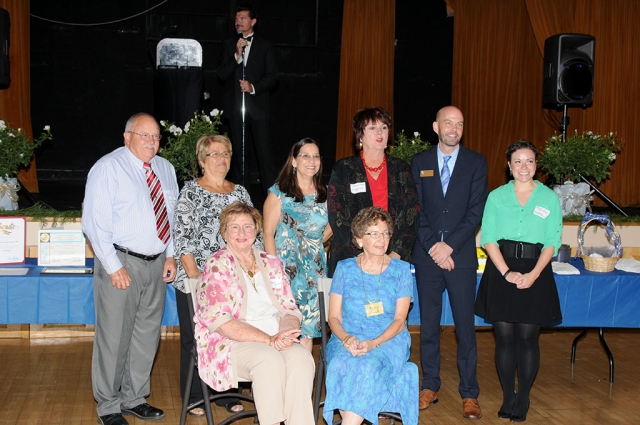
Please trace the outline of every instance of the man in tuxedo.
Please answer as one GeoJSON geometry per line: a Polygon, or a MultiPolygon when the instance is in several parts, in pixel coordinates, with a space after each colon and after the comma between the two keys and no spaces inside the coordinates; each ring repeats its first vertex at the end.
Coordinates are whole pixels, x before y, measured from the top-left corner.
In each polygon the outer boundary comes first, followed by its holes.
{"type": "MultiPolygon", "coordinates": [[[[276,85],[278,78],[274,49],[270,43],[255,35],[253,29],[257,22],[255,10],[247,4],[236,8],[235,27],[239,37],[224,41],[221,63],[218,69],[218,76],[226,81],[224,105],[224,111],[230,126],[230,136],[233,148],[231,170],[234,183],[249,185],[250,181],[243,179],[243,98],[245,108],[244,115],[245,141],[252,140],[257,156],[261,182],[265,194],[275,180],[277,172],[271,158],[270,133],[270,90],[276,85]]],[[[245,142],[244,152],[244,163],[245,177],[248,173],[248,146],[245,142]]]]}
{"type": "Polygon", "coordinates": [[[415,266],[421,316],[421,360],[423,373],[422,388],[419,398],[419,409],[423,410],[436,403],[441,382],[439,375],[440,363],[440,321],[442,309],[442,295],[445,287],[449,294],[458,342],[457,358],[460,375],[459,391],[462,398],[464,418],[477,419],[483,416],[477,400],[479,392],[476,370],[477,352],[474,322],[474,304],[476,292],[476,271],[478,266],[476,253],[475,234],[480,223],[488,194],[486,157],[460,145],[464,121],[462,112],[457,107],[449,106],[441,109],[437,114],[433,129],[438,136],[439,142],[436,148],[427,150],[414,156],[411,167],[420,202],[420,221],[418,234],[412,253],[412,261],[415,266]]]}

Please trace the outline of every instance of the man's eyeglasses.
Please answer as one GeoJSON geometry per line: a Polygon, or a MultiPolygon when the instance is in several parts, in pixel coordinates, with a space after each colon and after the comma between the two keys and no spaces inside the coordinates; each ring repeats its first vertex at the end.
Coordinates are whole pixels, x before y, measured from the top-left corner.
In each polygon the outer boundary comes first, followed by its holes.
{"type": "Polygon", "coordinates": [[[229,158],[231,157],[231,153],[226,151],[213,151],[215,152],[207,153],[205,156],[209,157],[218,158],[220,157],[229,158]]]}
{"type": "Polygon", "coordinates": [[[256,226],[254,225],[249,225],[249,224],[241,226],[242,225],[233,224],[231,225],[227,225],[227,230],[232,233],[239,233],[240,229],[243,229],[246,234],[251,234],[255,232],[256,230],[256,226]]]}
{"type": "Polygon", "coordinates": [[[297,156],[302,160],[306,161],[310,160],[317,161],[320,161],[321,160],[321,156],[316,154],[317,155],[312,155],[304,153],[302,153],[297,156]]]}
{"type": "Polygon", "coordinates": [[[157,134],[139,133],[131,131],[127,132],[130,133],[138,135],[142,140],[146,142],[152,139],[155,141],[159,141],[163,138],[161,134],[157,134]]]}
{"type": "Polygon", "coordinates": [[[384,237],[386,239],[390,239],[392,236],[394,234],[387,231],[383,232],[373,231],[374,232],[365,233],[365,235],[367,235],[371,237],[372,239],[376,240],[380,238],[380,236],[384,237]]]}

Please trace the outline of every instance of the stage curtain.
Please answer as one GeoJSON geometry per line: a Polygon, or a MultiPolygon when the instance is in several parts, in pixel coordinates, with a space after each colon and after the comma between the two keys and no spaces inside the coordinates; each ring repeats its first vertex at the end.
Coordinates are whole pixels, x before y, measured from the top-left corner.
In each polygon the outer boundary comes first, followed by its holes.
{"type": "Polygon", "coordinates": [[[367,107],[382,106],[393,116],[394,47],[395,39],[395,0],[344,0],[342,34],[337,138],[336,145],[336,160],[353,155],[354,151],[353,132],[351,126],[353,117],[358,110],[367,107]]]}
{"type": "MultiPolygon", "coordinates": [[[[640,43],[631,42],[640,36],[637,19],[640,14],[640,2],[632,0],[495,0],[445,0],[455,13],[452,100],[465,113],[465,145],[484,154],[489,161],[489,184],[491,189],[505,183],[508,177],[504,152],[509,144],[523,137],[543,149],[545,141],[557,130],[562,113],[541,108],[544,40],[553,34],[574,32],[593,35],[596,39],[594,94],[594,105],[589,109],[571,108],[567,111],[570,118],[569,132],[588,130],[600,133],[617,132],[626,145],[612,168],[611,179],[599,186],[618,205],[640,205],[640,192],[635,189],[640,178],[640,169],[634,165],[640,153],[640,123],[636,118],[640,113],[640,75],[636,72],[640,43]]],[[[596,205],[605,205],[596,195],[596,205]]],[[[544,181],[547,177],[540,173],[537,177],[544,181]]]]}
{"type": "MultiPolygon", "coordinates": [[[[0,7],[8,11],[10,16],[10,46],[9,50],[10,66],[10,75],[11,81],[8,89],[0,90],[0,119],[4,119],[14,128],[21,128],[31,140],[33,135],[31,118],[30,81],[30,2],[23,0],[0,0],[0,7]]],[[[26,170],[22,170],[18,176],[21,183],[31,192],[38,192],[38,185],[35,160],[33,157],[30,167],[26,170]]]]}

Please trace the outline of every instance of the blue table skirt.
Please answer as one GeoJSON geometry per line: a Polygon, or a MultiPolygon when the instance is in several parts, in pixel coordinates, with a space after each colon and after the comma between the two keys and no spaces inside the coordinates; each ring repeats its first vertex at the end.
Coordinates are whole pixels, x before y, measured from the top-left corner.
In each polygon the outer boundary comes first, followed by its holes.
{"type": "MultiPolygon", "coordinates": [[[[572,259],[571,264],[579,269],[580,275],[555,275],[563,317],[562,322],[548,325],[569,327],[640,328],[640,274],[624,272],[616,270],[605,273],[593,272],[585,270],[582,259],[572,259]]],[[[441,319],[441,325],[454,325],[453,318],[447,293],[443,293],[443,309],[441,319]]],[[[409,315],[409,325],[420,325],[419,303],[414,279],[414,306],[409,315]]],[[[483,319],[475,316],[475,326],[491,326],[483,319]]],[[[477,281],[478,286],[482,275],[478,274],[477,281]]]]}
{"type": "MultiPolygon", "coordinates": [[[[0,276],[0,323],[7,324],[95,324],[95,315],[93,289],[93,275],[70,275],[40,274],[43,267],[37,266],[37,259],[27,259],[26,264],[14,267],[27,267],[31,270],[27,276],[0,276]]],[[[178,325],[178,321],[174,288],[169,284],[167,288],[165,308],[162,325],[167,326],[178,325]]],[[[86,267],[93,267],[93,259],[87,259],[86,267]]]]}
{"type": "MultiPolygon", "coordinates": [[[[95,315],[93,296],[93,275],[39,275],[43,267],[38,267],[36,259],[28,259],[26,265],[16,267],[29,267],[30,273],[26,276],[0,276],[0,324],[95,324],[95,315]]],[[[563,321],[552,325],[572,327],[640,328],[640,274],[636,274],[617,271],[606,273],[591,272],[584,270],[582,260],[573,260],[572,264],[580,269],[581,275],[555,275],[563,314],[563,321]]],[[[178,326],[174,287],[168,284],[162,326],[178,326]]],[[[446,290],[443,299],[442,325],[450,325],[454,324],[446,290]]],[[[420,325],[419,304],[414,282],[414,306],[409,315],[409,325],[420,325]]],[[[475,317],[475,326],[489,326],[482,318],[475,317]]],[[[93,267],[93,259],[88,259],[86,267],[93,267]]],[[[479,284],[481,275],[477,275],[479,284]]]]}

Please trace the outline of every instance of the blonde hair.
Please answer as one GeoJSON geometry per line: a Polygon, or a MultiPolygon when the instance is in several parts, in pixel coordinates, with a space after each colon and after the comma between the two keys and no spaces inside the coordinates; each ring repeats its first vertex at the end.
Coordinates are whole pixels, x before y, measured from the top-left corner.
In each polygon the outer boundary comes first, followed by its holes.
{"type": "Polygon", "coordinates": [[[226,136],[214,134],[215,135],[204,135],[199,138],[197,142],[196,148],[196,152],[197,158],[200,163],[205,161],[209,146],[213,143],[217,142],[223,144],[230,154],[232,154],[232,145],[230,141],[226,136]]]}
{"type": "Polygon", "coordinates": [[[229,222],[235,217],[242,215],[247,215],[251,217],[256,227],[256,236],[261,230],[262,217],[259,211],[255,208],[241,201],[235,201],[225,208],[220,215],[220,228],[223,235],[229,222]]]}

